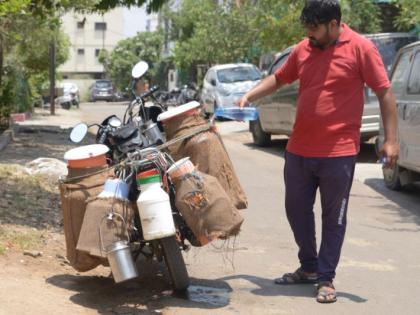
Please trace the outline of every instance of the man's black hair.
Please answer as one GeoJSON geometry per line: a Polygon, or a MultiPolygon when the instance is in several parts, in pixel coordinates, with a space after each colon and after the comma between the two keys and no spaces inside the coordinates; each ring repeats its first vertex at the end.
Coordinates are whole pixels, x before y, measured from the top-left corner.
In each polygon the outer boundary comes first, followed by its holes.
{"type": "Polygon", "coordinates": [[[305,25],[311,25],[316,26],[320,24],[326,24],[335,19],[339,24],[341,20],[341,10],[340,5],[338,0],[307,0],[301,14],[300,21],[305,25]]]}

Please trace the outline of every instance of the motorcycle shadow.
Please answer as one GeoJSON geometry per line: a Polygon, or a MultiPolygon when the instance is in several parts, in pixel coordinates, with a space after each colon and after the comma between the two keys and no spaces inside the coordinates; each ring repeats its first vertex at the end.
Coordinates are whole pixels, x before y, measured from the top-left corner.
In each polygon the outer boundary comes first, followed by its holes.
{"type": "Polygon", "coordinates": [[[80,275],[63,274],[50,277],[45,282],[57,287],[76,292],[70,299],[75,304],[95,310],[100,314],[157,314],[164,308],[169,307],[215,309],[224,307],[230,304],[230,293],[232,289],[225,281],[200,279],[191,278],[191,284],[185,292],[174,292],[169,281],[163,264],[155,262],[148,266],[143,264],[145,270],[139,271],[140,276],[132,280],[116,284],[111,276],[106,277],[102,276],[80,275]]]}

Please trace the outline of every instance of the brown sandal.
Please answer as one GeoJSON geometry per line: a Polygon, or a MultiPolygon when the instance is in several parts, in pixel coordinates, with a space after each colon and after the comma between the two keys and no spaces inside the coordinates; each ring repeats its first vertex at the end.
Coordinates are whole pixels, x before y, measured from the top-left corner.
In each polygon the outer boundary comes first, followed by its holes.
{"type": "Polygon", "coordinates": [[[327,281],[323,281],[325,282],[320,282],[317,286],[317,299],[316,297],[317,302],[322,303],[333,303],[337,301],[337,296],[335,288],[332,283],[333,282],[327,281]],[[333,291],[332,291],[328,289],[333,289],[333,291]]]}
{"type": "Polygon", "coordinates": [[[295,272],[291,273],[287,273],[285,274],[281,277],[274,280],[275,284],[283,285],[294,284],[313,284],[317,283],[317,276],[316,274],[312,275],[308,275],[300,268],[295,271],[295,272]]]}

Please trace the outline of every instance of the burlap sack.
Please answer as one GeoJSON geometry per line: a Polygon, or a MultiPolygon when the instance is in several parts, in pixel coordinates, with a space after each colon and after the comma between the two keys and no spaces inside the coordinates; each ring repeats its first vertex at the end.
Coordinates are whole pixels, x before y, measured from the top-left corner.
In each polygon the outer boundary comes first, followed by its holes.
{"type": "Polygon", "coordinates": [[[204,245],[210,241],[217,239],[225,239],[238,234],[244,219],[232,203],[230,199],[216,178],[210,175],[196,171],[173,180],[176,192],[175,205],[182,215],[187,224],[199,242],[204,245]]]}
{"type": "MultiPolygon", "coordinates": [[[[207,131],[177,143],[169,147],[170,154],[176,161],[183,157],[190,157],[190,159],[199,171],[216,177],[219,182],[237,209],[244,209],[248,207],[247,199],[235,172],[231,161],[220,137],[215,131],[207,131]]],[[[164,125],[167,139],[167,141],[192,132],[205,126],[208,122],[202,116],[198,115],[176,118],[167,121],[164,125]]]]}
{"type": "MultiPolygon", "coordinates": [[[[72,267],[81,272],[90,270],[101,264],[107,264],[107,261],[79,251],[76,248],[85,213],[86,205],[86,200],[91,197],[96,197],[102,191],[105,180],[113,173],[113,168],[99,174],[87,175],[80,171],[69,173],[69,174],[86,177],[72,179],[69,177],[65,180],[60,182],[59,186],[61,194],[61,206],[63,214],[64,231],[66,243],[67,257],[72,267]]],[[[94,170],[86,170],[91,172],[94,170]]]]}
{"type": "Polygon", "coordinates": [[[106,251],[101,249],[101,244],[99,232],[99,227],[101,227],[101,232],[103,244],[105,248],[109,245],[117,241],[123,240],[127,240],[127,231],[131,231],[134,224],[134,210],[131,202],[110,198],[94,198],[89,200],[88,200],[85,214],[77,246],[77,250],[85,252],[91,255],[106,258],[106,251]],[[111,212],[112,210],[123,217],[126,224],[124,224],[119,216],[114,216],[112,221],[106,219],[102,220],[105,216],[111,212]]]}

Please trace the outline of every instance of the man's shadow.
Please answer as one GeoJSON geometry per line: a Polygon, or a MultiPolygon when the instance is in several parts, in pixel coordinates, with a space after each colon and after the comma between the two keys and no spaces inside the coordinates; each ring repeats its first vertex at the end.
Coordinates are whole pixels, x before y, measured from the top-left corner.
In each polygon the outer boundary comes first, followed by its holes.
{"type": "MultiPolygon", "coordinates": [[[[316,286],[312,284],[292,285],[279,285],[275,284],[273,279],[268,279],[256,276],[250,275],[245,275],[237,275],[229,276],[217,279],[219,281],[223,281],[223,282],[231,280],[242,279],[246,280],[258,286],[258,288],[252,289],[250,292],[253,294],[261,296],[274,296],[297,297],[307,297],[314,298],[316,294],[316,286]]],[[[361,297],[347,292],[337,291],[338,297],[346,298],[354,302],[358,303],[362,303],[367,302],[367,299],[361,297]]]]}

